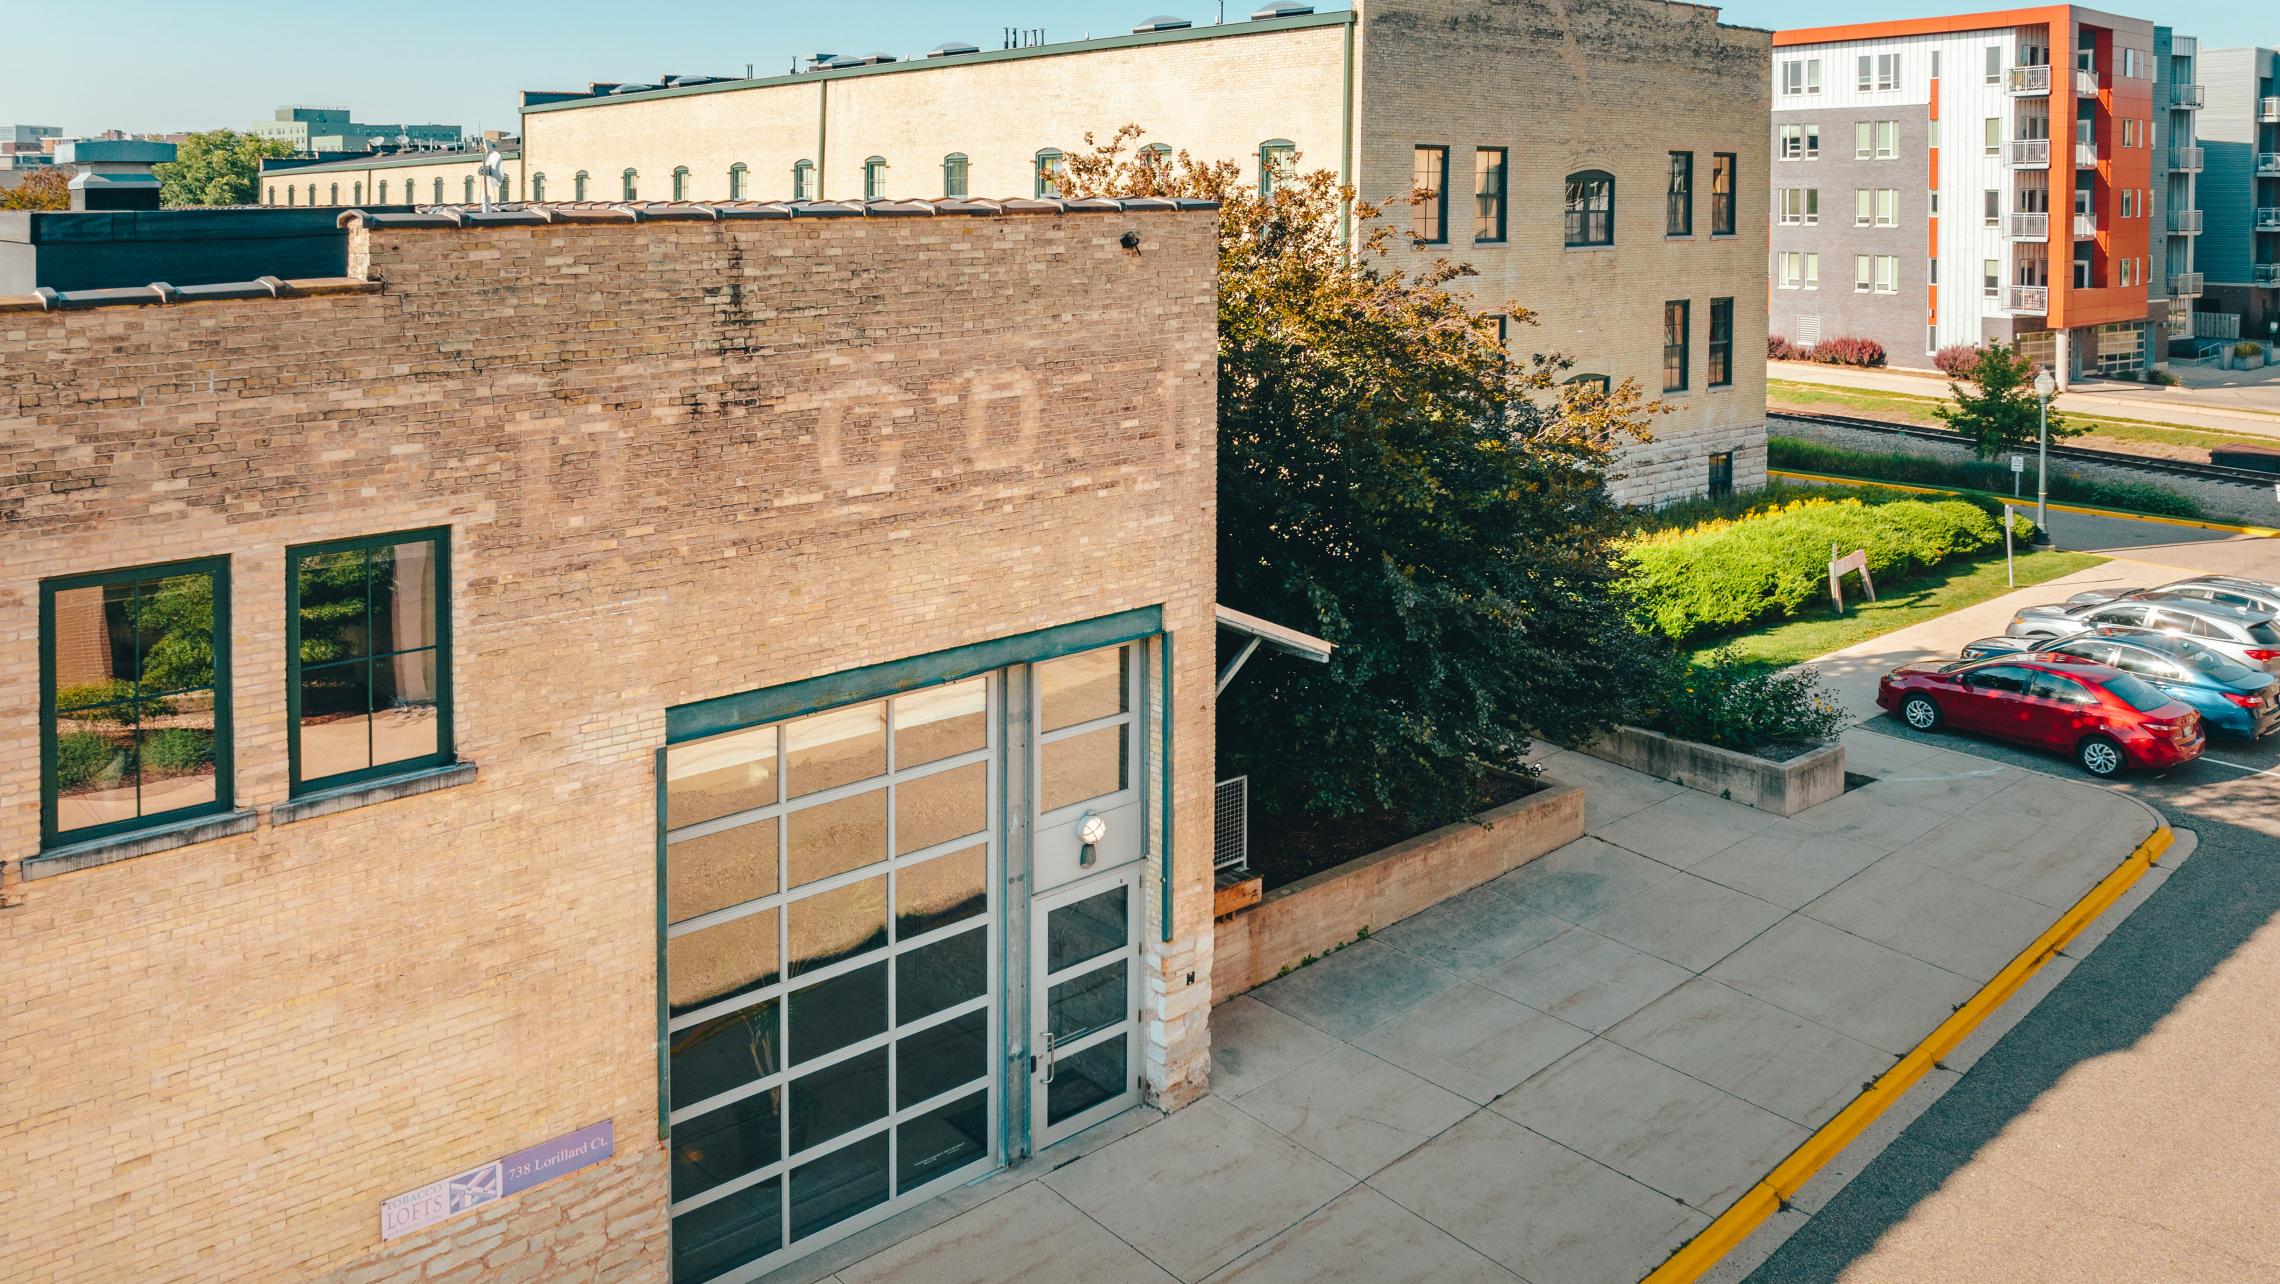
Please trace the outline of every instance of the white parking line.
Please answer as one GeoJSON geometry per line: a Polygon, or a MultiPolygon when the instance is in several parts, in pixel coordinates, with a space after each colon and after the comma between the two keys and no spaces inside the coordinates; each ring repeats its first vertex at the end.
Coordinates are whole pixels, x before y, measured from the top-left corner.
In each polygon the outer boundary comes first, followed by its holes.
{"type": "Polygon", "coordinates": [[[2200,760],[2211,764],[2225,767],[2251,775],[2280,775],[2280,769],[2260,769],[2215,758],[2204,755],[2200,760]]]}

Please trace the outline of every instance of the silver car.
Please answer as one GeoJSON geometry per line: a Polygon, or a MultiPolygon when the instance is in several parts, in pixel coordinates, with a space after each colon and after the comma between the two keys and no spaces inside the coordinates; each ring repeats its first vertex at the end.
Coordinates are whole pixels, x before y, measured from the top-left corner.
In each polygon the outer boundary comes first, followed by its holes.
{"type": "Polygon", "coordinates": [[[2257,581],[2221,575],[2203,575],[2148,588],[2093,589],[2078,593],[2068,599],[2068,604],[2090,604],[2129,599],[2182,600],[2197,601],[2241,608],[2249,611],[2280,615],[2280,588],[2257,581]]]}
{"type": "Polygon", "coordinates": [[[2249,611],[2231,605],[2190,599],[2137,597],[2102,603],[2065,603],[2025,608],[2013,617],[2007,635],[2025,638],[2065,638],[2093,629],[2116,627],[2149,629],[2180,637],[2188,637],[2220,655],[2269,673],[2280,674],[2280,626],[2271,612],[2249,611]]]}

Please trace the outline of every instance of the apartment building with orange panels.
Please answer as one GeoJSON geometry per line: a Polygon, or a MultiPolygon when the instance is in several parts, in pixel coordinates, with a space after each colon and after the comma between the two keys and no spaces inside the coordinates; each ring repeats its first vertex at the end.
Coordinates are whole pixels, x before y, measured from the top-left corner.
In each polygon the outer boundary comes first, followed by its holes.
{"type": "Polygon", "coordinates": [[[2065,377],[2140,373],[2162,360],[2199,284],[2192,273],[2194,44],[2148,21],[2072,6],[2051,6],[1957,16],[1782,31],[1774,39],[1771,332],[1805,344],[1846,335],[1878,340],[1895,366],[1927,368],[1940,348],[1997,339],[2021,346],[2065,377]]]}

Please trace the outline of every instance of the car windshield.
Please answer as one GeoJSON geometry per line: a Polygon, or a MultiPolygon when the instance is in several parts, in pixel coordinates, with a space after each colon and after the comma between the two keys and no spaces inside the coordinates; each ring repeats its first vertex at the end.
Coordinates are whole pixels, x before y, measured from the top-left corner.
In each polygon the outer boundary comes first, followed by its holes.
{"type": "Polygon", "coordinates": [[[2123,672],[2101,683],[2106,689],[2134,709],[2141,712],[2149,712],[2171,702],[2169,697],[2147,682],[2123,672]]]}

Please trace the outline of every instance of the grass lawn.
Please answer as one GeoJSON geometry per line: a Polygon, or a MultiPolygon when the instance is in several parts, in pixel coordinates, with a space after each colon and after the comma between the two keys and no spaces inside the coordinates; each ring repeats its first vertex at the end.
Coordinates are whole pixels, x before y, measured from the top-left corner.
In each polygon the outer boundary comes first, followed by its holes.
{"type": "MultiPolygon", "coordinates": [[[[1874,603],[1855,601],[1841,618],[1825,607],[1804,616],[1773,622],[1742,634],[1728,636],[1696,649],[1697,659],[1728,645],[1743,661],[1772,670],[1814,658],[2012,592],[2006,580],[2005,561],[2000,555],[1977,563],[1937,568],[1896,586],[1874,603]]],[[[2016,560],[2017,587],[2030,587],[2103,563],[2107,559],[2088,554],[2060,551],[2021,553],[2016,560]]]]}
{"type": "MultiPolygon", "coordinates": [[[[1768,381],[1769,409],[1846,414],[1932,428],[1946,427],[1932,411],[1947,400],[1941,396],[1838,388],[1771,377],[1768,381]]],[[[2185,457],[2178,452],[2189,452],[2197,462],[2207,462],[2206,451],[2223,443],[2260,440],[2253,434],[2234,434],[2141,421],[2066,413],[2067,423],[2090,430],[2086,435],[2064,439],[2073,444],[2126,451],[2134,445],[2170,448],[2140,452],[2168,457],[2185,457]]]]}

